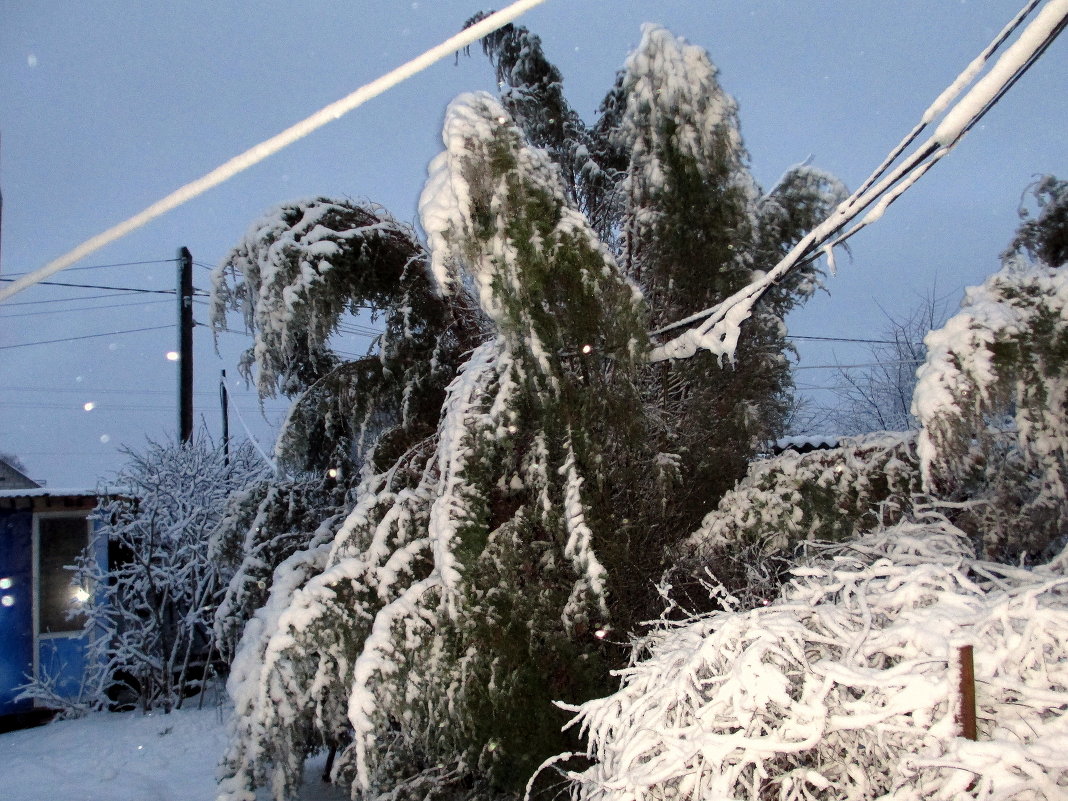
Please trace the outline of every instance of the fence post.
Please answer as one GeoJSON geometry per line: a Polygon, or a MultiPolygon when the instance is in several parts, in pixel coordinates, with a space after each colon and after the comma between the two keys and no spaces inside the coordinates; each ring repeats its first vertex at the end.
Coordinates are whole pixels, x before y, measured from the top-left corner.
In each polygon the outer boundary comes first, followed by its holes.
{"type": "Polygon", "coordinates": [[[973,645],[965,645],[958,648],[959,694],[960,704],[958,715],[961,736],[974,741],[977,739],[977,730],[973,645]]]}

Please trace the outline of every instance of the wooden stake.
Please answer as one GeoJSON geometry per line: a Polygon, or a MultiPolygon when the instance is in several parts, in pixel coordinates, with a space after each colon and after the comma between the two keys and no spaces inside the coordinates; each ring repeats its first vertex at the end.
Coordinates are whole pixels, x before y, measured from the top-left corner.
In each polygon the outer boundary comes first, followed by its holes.
{"type": "Polygon", "coordinates": [[[965,645],[958,648],[959,688],[960,706],[958,716],[960,727],[961,736],[974,741],[977,740],[977,727],[973,651],[973,645],[965,645]]]}

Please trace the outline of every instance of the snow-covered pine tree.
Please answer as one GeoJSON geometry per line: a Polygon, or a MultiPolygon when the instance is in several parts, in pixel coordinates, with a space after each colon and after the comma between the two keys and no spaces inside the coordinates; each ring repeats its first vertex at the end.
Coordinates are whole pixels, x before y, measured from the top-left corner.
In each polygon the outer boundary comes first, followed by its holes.
{"type": "Polygon", "coordinates": [[[1004,253],[1003,257],[1026,254],[1034,261],[1039,261],[1051,267],[1059,267],[1068,262],[1068,182],[1051,175],[1043,175],[1029,188],[1035,204],[1034,212],[1022,204],[1018,212],[1022,222],[1008,250],[1004,253]]]}
{"type": "Polygon", "coordinates": [[[229,579],[214,615],[213,628],[220,656],[227,661],[232,660],[239,640],[249,619],[267,601],[274,570],[293,554],[331,540],[346,510],[347,488],[332,477],[308,473],[291,478],[268,476],[230,495],[220,520],[208,541],[208,558],[225,572],[229,579]]]}
{"type": "MultiPolygon", "coordinates": [[[[824,173],[805,166],[792,168],[769,194],[762,194],[751,174],[738,123],[736,102],[720,87],[716,69],[703,49],[686,43],[662,27],[646,25],[639,47],[628,59],[619,84],[606,103],[619,124],[605,132],[627,161],[621,186],[621,264],[641,287],[652,311],[654,328],[714,305],[750,282],[758,271],[769,269],[807,229],[822,219],[842,195],[841,185],[824,173]]],[[[693,529],[721,495],[742,476],[756,449],[782,434],[792,395],[784,316],[818,286],[817,268],[811,264],[763,299],[744,327],[733,364],[723,364],[709,352],[647,368],[644,378],[647,401],[661,426],[656,435],[663,464],[678,472],[675,496],[656,522],[666,540],[693,529]]]]}
{"type": "MultiPolygon", "coordinates": [[[[660,301],[699,304],[676,291],[672,269],[701,289],[700,298],[722,296],[786,246],[835,194],[834,182],[807,167],[792,171],[763,199],[746,172],[731,103],[716,86],[719,108],[688,98],[701,112],[680,128],[706,137],[679,148],[659,126],[672,109],[627,118],[628,76],[623,73],[598,124],[587,130],[563,100],[558,73],[544,58],[536,37],[515,27],[486,44],[504,87],[504,106],[484,95],[466,96],[449,108],[444,153],[435,161],[420,209],[445,309],[467,324],[453,340],[481,345],[447,364],[460,365],[429,437],[403,436],[408,448],[371,448],[354,508],[332,542],[295,552],[276,569],[269,600],[251,619],[235,660],[231,686],[236,706],[234,737],[225,761],[224,797],[250,799],[253,787],[270,783],[277,798],[294,793],[306,754],[323,745],[345,745],[334,770],[357,794],[512,794],[544,757],[567,745],[549,701],[580,698],[607,689],[611,648],[593,635],[610,625],[626,631],[648,611],[666,545],[699,519],[709,501],[735,478],[760,431],[771,428],[745,392],[730,400],[722,387],[753,387],[710,359],[714,380],[698,370],[692,380],[729,415],[753,422],[725,451],[734,461],[680,481],[680,456],[662,444],[686,429],[686,413],[706,421],[712,408],[684,400],[696,391],[676,381],[666,401],[659,371],[641,367],[649,321],[637,290],[623,276],[648,277],[660,301]],[[625,221],[655,219],[642,236],[676,235],[688,204],[671,202],[663,185],[631,202],[627,170],[672,158],[691,204],[721,203],[700,233],[724,252],[695,266],[702,249],[684,241],[639,243],[625,221]],[[668,149],[636,161],[624,132],[644,126],[668,149]],[[649,257],[641,269],[627,250],[623,270],[611,252],[622,244],[649,257]],[[719,147],[714,166],[697,150],[707,144],[719,147]],[[712,475],[723,484],[699,491],[712,475]],[[730,253],[733,236],[743,256],[730,253]]],[[[338,373],[328,357],[313,376],[300,377],[302,355],[323,348],[339,298],[321,304],[320,334],[287,350],[316,301],[311,299],[338,256],[318,264],[316,214],[304,225],[301,212],[283,221],[297,235],[268,233],[254,267],[237,266],[250,288],[243,303],[260,338],[253,356],[273,371],[271,350],[278,350],[303,387],[338,373]]],[[[704,54],[651,27],[643,39],[644,54],[674,48],[685,57],[653,58],[657,69],[692,69],[669,74],[673,86],[714,72],[704,54]]],[[[809,271],[765,305],[777,353],[760,362],[785,376],[781,315],[812,286],[809,271]]],[[[414,348],[389,365],[387,376],[424,374],[414,348]]],[[[382,402],[360,398],[359,381],[352,381],[358,421],[382,402]]],[[[379,309],[396,319],[407,306],[396,295],[379,309]]],[[[348,277],[335,284],[344,305],[363,290],[348,292],[348,277]]],[[[721,425],[714,436],[736,436],[721,425]]]]}
{"type": "Polygon", "coordinates": [[[919,451],[927,491],[965,502],[974,511],[973,529],[989,557],[1011,561],[1023,559],[1045,561],[1062,547],[1068,527],[1068,330],[1065,313],[1068,296],[1068,277],[1063,270],[1011,257],[1000,271],[967,292],[960,312],[927,337],[928,359],[920,372],[912,410],[921,423],[919,451]]]}
{"type": "Polygon", "coordinates": [[[332,528],[347,511],[348,491],[359,483],[361,471],[380,472],[434,432],[445,391],[464,355],[482,339],[484,321],[472,300],[462,293],[444,300],[432,287],[425,250],[411,230],[377,206],[318,197],[280,205],[255,223],[213,274],[212,324],[217,329],[225,328],[227,311],[238,311],[255,338],[240,364],[246,379],[255,380],[262,397],[282,391],[294,399],[274,450],[282,473],[234,497],[212,543],[214,557],[235,572],[221,604],[215,628],[221,650],[230,656],[249,617],[267,598],[274,570],[291,555],[333,535],[332,528]],[[333,351],[332,339],[347,312],[384,325],[366,357],[348,361],[333,351]]]}
{"type": "Polygon", "coordinates": [[[981,286],[967,289],[960,312],[925,339],[929,357],[919,372],[912,413],[920,420],[919,452],[926,490],[959,503],[955,522],[970,531],[986,556],[1011,562],[1048,560],[1068,542],[1068,330],[1068,279],[1062,267],[1068,233],[1068,183],[1047,175],[1033,186],[1038,214],[1020,213],[1024,220],[1003,257],[1002,269],[981,286]]]}
{"type": "Polygon", "coordinates": [[[696,531],[674,548],[664,583],[671,601],[690,612],[702,612],[722,607],[722,595],[709,592],[709,586],[721,585],[738,609],[752,608],[773,599],[802,555],[797,552],[804,543],[852,540],[870,531],[895,524],[912,513],[913,496],[921,490],[915,433],[882,432],[840,439],[836,447],[803,453],[788,449],[775,457],[753,460],[745,477],[721,498],[717,508],[706,516],[696,531]]]}
{"type": "Polygon", "coordinates": [[[448,297],[473,290],[496,335],[473,351],[447,393],[436,436],[417,445],[382,473],[369,475],[357,492],[358,503],[330,547],[294,556],[276,575],[271,599],[249,627],[233,670],[236,730],[224,788],[236,799],[269,779],[278,798],[294,791],[305,754],[326,742],[341,743],[347,725],[354,729],[352,743],[340,754],[335,771],[364,793],[436,785],[515,793],[542,759],[566,744],[549,701],[556,697],[581,698],[606,689],[607,675],[595,630],[607,621],[613,582],[649,543],[618,536],[605,478],[640,452],[642,409],[634,379],[647,330],[640,298],[581,215],[571,209],[556,171],[544,153],[528,146],[503,107],[486,94],[456,100],[446,116],[445,152],[434,162],[420,210],[430,242],[434,275],[448,297]],[[288,581],[297,570],[311,577],[288,581]]]}
{"type": "MultiPolygon", "coordinates": [[[[719,85],[717,71],[703,49],[685,43],[660,26],[646,25],[638,48],[628,59],[593,126],[585,127],[563,99],[560,73],[546,59],[537,36],[518,26],[509,26],[482,42],[497,71],[505,101],[530,139],[548,149],[562,165],[569,192],[647,298],[654,328],[716,303],[749,282],[757,271],[770,268],[845,195],[840,182],[822,171],[803,165],[789,169],[770,192],[761,194],[750,172],[738,124],[736,104],[719,85]]],[[[641,381],[650,433],[659,453],[644,489],[636,485],[617,502],[626,505],[628,523],[651,534],[660,560],[663,547],[692,531],[721,495],[740,479],[757,448],[781,434],[793,401],[783,318],[818,287],[817,269],[810,264],[767,293],[746,325],[734,364],[724,365],[709,353],[644,369],[641,381]]],[[[633,622],[649,614],[652,584],[644,580],[634,590],[633,622]]],[[[659,572],[650,560],[649,573],[659,572]]]]}

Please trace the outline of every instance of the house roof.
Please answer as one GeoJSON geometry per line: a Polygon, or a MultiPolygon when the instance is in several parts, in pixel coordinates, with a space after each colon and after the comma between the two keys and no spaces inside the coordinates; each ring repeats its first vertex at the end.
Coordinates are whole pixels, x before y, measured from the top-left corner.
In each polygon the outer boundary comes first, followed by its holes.
{"type": "Polygon", "coordinates": [[[0,499],[8,498],[12,499],[29,498],[96,498],[100,494],[95,490],[41,487],[37,488],[15,489],[0,489],[0,499]]]}
{"type": "Polygon", "coordinates": [[[72,510],[87,511],[96,507],[101,496],[96,490],[63,488],[50,488],[41,487],[35,488],[0,490],[0,511],[9,512],[23,510],[31,510],[35,512],[72,510]]]}
{"type": "Polygon", "coordinates": [[[0,488],[23,489],[36,488],[42,485],[30,478],[23,472],[17,468],[4,458],[0,457],[0,488]]]}

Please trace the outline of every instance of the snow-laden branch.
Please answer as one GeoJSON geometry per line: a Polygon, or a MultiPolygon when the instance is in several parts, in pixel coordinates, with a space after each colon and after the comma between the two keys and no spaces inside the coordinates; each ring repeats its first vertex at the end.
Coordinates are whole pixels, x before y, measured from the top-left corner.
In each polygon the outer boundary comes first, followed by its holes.
{"type": "Polygon", "coordinates": [[[1035,5],[1030,2],[925,112],[916,128],[896,147],[873,174],[823,222],[801,239],[773,269],[715,306],[653,332],[654,336],[696,323],[700,324],[652,349],[649,361],[689,358],[702,348],[733,361],[741,327],[762,295],[788,273],[824,253],[833,265],[833,248],[882,217],[888,207],[946,155],[1024,73],[1037,60],[1068,23],[1068,0],[1050,0],[992,67],[957,103],[951,102],[974,78],[1035,5]],[[935,118],[944,114],[934,132],[892,170],[890,166],[935,118]]]}
{"type": "Polygon", "coordinates": [[[640,661],[621,672],[621,687],[614,695],[582,704],[572,725],[586,735],[588,768],[568,772],[575,801],[661,801],[665,799],[760,798],[800,801],[823,798],[895,801],[1030,798],[1045,801],[1062,798],[1068,785],[1068,762],[1062,746],[1068,726],[1064,626],[1068,624],[1063,557],[1034,571],[976,560],[965,535],[939,518],[875,531],[795,570],[793,581],[773,604],[746,612],[718,612],[679,623],[666,621],[639,644],[640,661]],[[960,737],[956,647],[973,644],[980,741],[960,737]]]}

